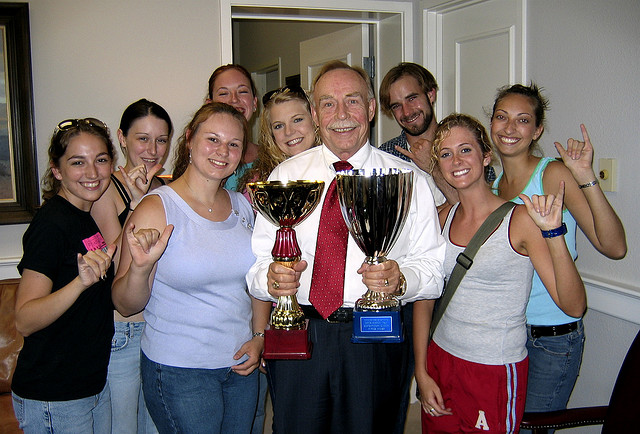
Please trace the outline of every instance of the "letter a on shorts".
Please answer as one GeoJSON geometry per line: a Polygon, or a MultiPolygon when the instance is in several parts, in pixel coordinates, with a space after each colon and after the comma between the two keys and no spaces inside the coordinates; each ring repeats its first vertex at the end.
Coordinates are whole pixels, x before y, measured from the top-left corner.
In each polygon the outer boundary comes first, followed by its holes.
{"type": "Polygon", "coordinates": [[[475,427],[477,429],[481,429],[485,431],[489,431],[490,430],[486,417],[485,412],[481,410],[479,410],[478,418],[475,427]]]}

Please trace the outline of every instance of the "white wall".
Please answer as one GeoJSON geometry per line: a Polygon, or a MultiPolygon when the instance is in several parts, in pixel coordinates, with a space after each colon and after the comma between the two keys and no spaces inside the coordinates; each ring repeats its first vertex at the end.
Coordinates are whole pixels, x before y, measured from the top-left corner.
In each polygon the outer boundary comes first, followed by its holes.
{"type": "Polygon", "coordinates": [[[640,255],[637,247],[640,243],[640,221],[637,217],[640,176],[636,161],[640,154],[639,146],[640,130],[638,107],[640,92],[637,75],[640,68],[640,3],[636,0],[615,0],[604,2],[597,0],[528,0],[528,65],[529,77],[544,87],[551,101],[547,128],[542,140],[547,155],[557,155],[552,141],[562,141],[565,145],[568,137],[580,137],[579,123],[584,123],[588,128],[595,150],[596,168],[598,158],[616,158],[618,163],[618,193],[607,193],[607,197],[625,224],[629,251],[626,258],[620,262],[607,260],[588,245],[588,240],[581,234],[578,240],[580,257],[578,261],[581,272],[593,276],[599,276],[638,288],[640,255]]]}
{"type": "MultiPolygon", "coordinates": [[[[174,143],[186,123],[201,104],[206,94],[208,76],[219,65],[220,51],[218,22],[219,6],[218,0],[138,0],[134,1],[118,0],[101,1],[93,0],[30,0],[30,19],[36,135],[40,176],[46,168],[48,141],[55,125],[65,118],[94,116],[104,121],[110,126],[114,140],[121,113],[128,104],[142,97],[156,101],[170,113],[177,132],[174,136],[174,143]]],[[[22,253],[21,237],[27,225],[0,226],[0,278],[17,276],[15,266],[22,253]]]]}
{"type": "MultiPolygon", "coordinates": [[[[618,163],[618,193],[605,193],[625,225],[629,250],[626,258],[620,261],[608,260],[593,249],[581,232],[578,239],[578,266],[583,276],[592,277],[637,295],[640,290],[638,265],[640,258],[637,247],[640,242],[640,221],[637,217],[640,179],[637,163],[639,156],[640,120],[637,113],[640,96],[637,74],[640,69],[640,3],[636,0],[613,0],[605,2],[597,0],[527,0],[528,50],[527,61],[529,77],[544,88],[551,101],[547,128],[541,140],[547,156],[556,155],[552,141],[566,142],[568,137],[580,138],[579,124],[584,123],[588,129],[595,149],[596,169],[598,158],[616,158],[618,163]]],[[[640,327],[640,316],[636,311],[630,315],[621,315],[625,304],[620,304],[614,309],[603,309],[617,296],[595,289],[593,285],[587,284],[592,307],[585,317],[586,342],[581,373],[569,404],[573,407],[607,404],[620,365],[629,346],[640,327]]],[[[600,432],[600,426],[567,431],[579,433],[600,432]]]]}

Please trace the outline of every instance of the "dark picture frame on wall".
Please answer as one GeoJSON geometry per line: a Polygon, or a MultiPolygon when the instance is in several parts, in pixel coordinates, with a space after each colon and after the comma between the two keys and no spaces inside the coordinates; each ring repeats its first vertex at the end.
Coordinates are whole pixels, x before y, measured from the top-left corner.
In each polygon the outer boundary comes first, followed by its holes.
{"type": "Polygon", "coordinates": [[[14,224],[30,222],[39,204],[34,119],[29,19],[28,3],[0,3],[0,180],[0,224],[14,224]]]}

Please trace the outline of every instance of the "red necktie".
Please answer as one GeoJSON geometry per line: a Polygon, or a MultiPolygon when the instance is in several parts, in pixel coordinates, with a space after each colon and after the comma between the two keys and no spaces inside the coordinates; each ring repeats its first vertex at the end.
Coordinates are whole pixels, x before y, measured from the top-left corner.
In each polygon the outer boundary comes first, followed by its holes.
{"type": "MultiPolygon", "coordinates": [[[[344,280],[348,234],[348,230],[341,213],[336,185],[336,181],[334,177],[327,190],[321,213],[309,299],[315,308],[325,319],[342,306],[343,300],[344,280]]],[[[352,165],[345,161],[339,161],[334,164],[336,171],[353,169],[352,165]]]]}

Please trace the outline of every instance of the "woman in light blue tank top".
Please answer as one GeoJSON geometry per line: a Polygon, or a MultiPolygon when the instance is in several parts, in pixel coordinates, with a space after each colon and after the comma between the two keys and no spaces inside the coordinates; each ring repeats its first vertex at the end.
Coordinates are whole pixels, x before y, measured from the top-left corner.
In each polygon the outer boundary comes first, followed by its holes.
{"type": "MultiPolygon", "coordinates": [[[[559,181],[565,181],[565,201],[564,220],[569,230],[565,238],[575,260],[577,256],[575,243],[576,227],[580,228],[598,251],[611,259],[620,259],[626,255],[626,240],[622,224],[598,185],[596,176],[592,168],[593,148],[585,127],[581,125],[583,141],[568,139],[566,150],[560,143],[554,142],[562,161],[534,156],[532,152],[544,130],[544,119],[547,102],[536,85],[531,86],[515,85],[500,90],[494,104],[491,122],[491,136],[504,171],[493,184],[494,193],[504,199],[519,203],[518,194],[547,194],[556,192],[559,181]]],[[[538,275],[534,274],[532,291],[527,309],[529,365],[529,382],[526,406],[527,412],[560,410],[565,408],[578,376],[582,355],[584,337],[581,316],[571,317],[560,310],[549,296],[538,275]]]]}
{"type": "Polygon", "coordinates": [[[245,275],[255,259],[251,251],[251,237],[254,215],[247,200],[239,193],[228,191],[222,187],[224,180],[231,175],[242,159],[246,146],[247,120],[233,107],[220,103],[209,103],[200,108],[178,142],[174,172],[175,181],[148,194],[136,208],[124,230],[121,262],[112,292],[114,304],[120,313],[126,316],[144,310],[146,325],[142,338],[141,370],[145,402],[159,432],[218,433],[246,433],[250,431],[256,407],[258,392],[257,369],[263,347],[263,331],[266,326],[271,304],[251,298],[246,289],[245,275]]]}
{"type": "MultiPolygon", "coordinates": [[[[517,432],[524,410],[527,376],[526,325],[525,312],[534,268],[539,271],[554,300],[569,314],[580,315],[587,305],[584,287],[563,237],[561,184],[558,196],[520,196],[527,207],[516,206],[483,243],[447,306],[430,343],[428,337],[433,300],[421,300],[414,304],[414,338],[416,373],[423,410],[423,432],[450,432],[482,430],[507,433],[517,432]]],[[[490,164],[492,152],[488,134],[479,121],[463,114],[453,114],[440,121],[435,136],[433,154],[446,181],[456,189],[461,202],[440,210],[440,221],[446,243],[445,272],[451,276],[457,258],[485,219],[506,201],[492,194],[484,175],[484,168],[490,164]]]]}

